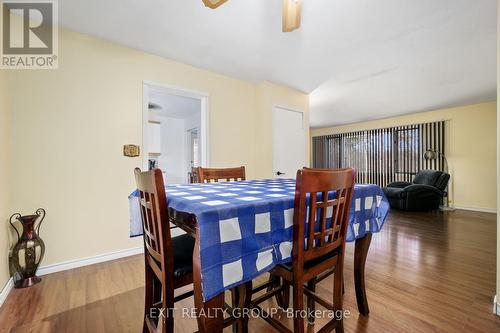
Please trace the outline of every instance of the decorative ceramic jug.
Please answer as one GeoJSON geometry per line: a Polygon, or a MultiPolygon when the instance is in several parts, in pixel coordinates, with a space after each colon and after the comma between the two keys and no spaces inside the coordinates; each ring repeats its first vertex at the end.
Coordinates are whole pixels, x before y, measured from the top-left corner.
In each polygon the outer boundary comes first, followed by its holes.
{"type": "Polygon", "coordinates": [[[45,252],[45,245],[43,241],[39,236],[39,232],[40,226],[46,214],[44,209],[40,208],[32,215],[22,216],[18,213],[12,215],[9,221],[18,236],[18,240],[12,249],[9,258],[11,274],[13,276],[15,288],[22,288],[29,287],[41,281],[40,277],[36,276],[36,272],[45,252]],[[15,220],[20,222],[23,228],[21,236],[18,230],[14,225],[15,220]]]}

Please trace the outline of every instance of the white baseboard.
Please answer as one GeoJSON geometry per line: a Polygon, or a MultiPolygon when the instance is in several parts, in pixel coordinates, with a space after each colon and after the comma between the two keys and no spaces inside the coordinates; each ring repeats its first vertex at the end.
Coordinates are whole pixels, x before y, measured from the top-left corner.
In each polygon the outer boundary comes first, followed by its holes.
{"type": "Polygon", "coordinates": [[[483,208],[470,207],[458,206],[454,206],[455,209],[462,210],[474,211],[479,212],[492,213],[496,214],[497,213],[497,209],[483,208]]]}
{"type": "Polygon", "coordinates": [[[68,261],[45,266],[39,268],[36,274],[41,276],[44,275],[62,271],[76,268],[99,263],[113,260],[143,253],[144,249],[143,247],[134,248],[98,255],[94,256],[85,258],[68,261]]]}
{"type": "Polygon", "coordinates": [[[13,278],[11,277],[3,288],[0,293],[0,307],[2,306],[10,292],[13,289],[14,285],[13,278]]]}
{"type": "Polygon", "coordinates": [[[493,313],[499,316],[500,316],[500,303],[497,302],[497,296],[494,297],[493,308],[493,313]]]}

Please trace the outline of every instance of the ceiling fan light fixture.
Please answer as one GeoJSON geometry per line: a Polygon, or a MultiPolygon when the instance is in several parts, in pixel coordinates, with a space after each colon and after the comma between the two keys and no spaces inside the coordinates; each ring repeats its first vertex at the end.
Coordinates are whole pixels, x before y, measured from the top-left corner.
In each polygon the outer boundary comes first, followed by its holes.
{"type": "MultiPolygon", "coordinates": [[[[301,0],[283,0],[282,28],[283,32],[290,32],[295,30],[299,28],[301,24],[301,0]]],[[[212,9],[216,9],[223,4],[229,0],[202,0],[205,6],[212,9]]]]}
{"type": "Polygon", "coordinates": [[[228,0],[203,0],[204,5],[209,8],[214,9],[220,6],[226,2],[228,0]]]}
{"type": "Polygon", "coordinates": [[[283,32],[290,32],[299,28],[301,23],[301,0],[283,0],[283,32]]]}

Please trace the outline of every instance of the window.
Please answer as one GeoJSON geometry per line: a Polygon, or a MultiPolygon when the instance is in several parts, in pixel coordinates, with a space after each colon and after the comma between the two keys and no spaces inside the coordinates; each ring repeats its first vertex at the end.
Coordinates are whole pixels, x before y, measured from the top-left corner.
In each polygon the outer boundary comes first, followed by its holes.
{"type": "Polygon", "coordinates": [[[349,165],[355,168],[358,172],[363,173],[367,172],[368,158],[367,151],[368,143],[365,136],[360,134],[361,135],[355,135],[345,138],[343,145],[343,152],[344,150],[343,159],[341,165],[349,165]]]}
{"type": "Polygon", "coordinates": [[[397,156],[395,162],[396,173],[401,174],[407,174],[414,175],[420,170],[420,158],[419,153],[421,150],[419,146],[420,144],[420,131],[419,127],[409,127],[411,128],[398,129],[395,131],[396,135],[396,150],[397,156]]]}
{"type": "Polygon", "coordinates": [[[424,169],[433,169],[442,170],[444,165],[442,157],[436,160],[428,161],[423,158],[424,152],[429,149],[438,151],[444,154],[444,141],[445,121],[364,131],[337,134],[317,137],[313,137],[313,167],[324,168],[333,168],[352,167],[357,170],[357,183],[372,183],[384,186],[393,181],[411,181],[418,171],[424,169]]]}

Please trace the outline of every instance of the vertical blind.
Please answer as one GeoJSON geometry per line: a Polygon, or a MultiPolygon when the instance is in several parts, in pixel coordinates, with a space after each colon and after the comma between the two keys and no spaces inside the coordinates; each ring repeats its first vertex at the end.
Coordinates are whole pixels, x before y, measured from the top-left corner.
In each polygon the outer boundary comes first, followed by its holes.
{"type": "Polygon", "coordinates": [[[335,168],[352,167],[357,170],[357,183],[371,183],[383,186],[395,181],[406,181],[410,182],[419,170],[428,169],[443,170],[445,149],[445,121],[402,126],[313,137],[313,167],[320,168],[335,168]],[[439,153],[436,160],[425,160],[424,155],[426,150],[432,150],[439,153]]]}

